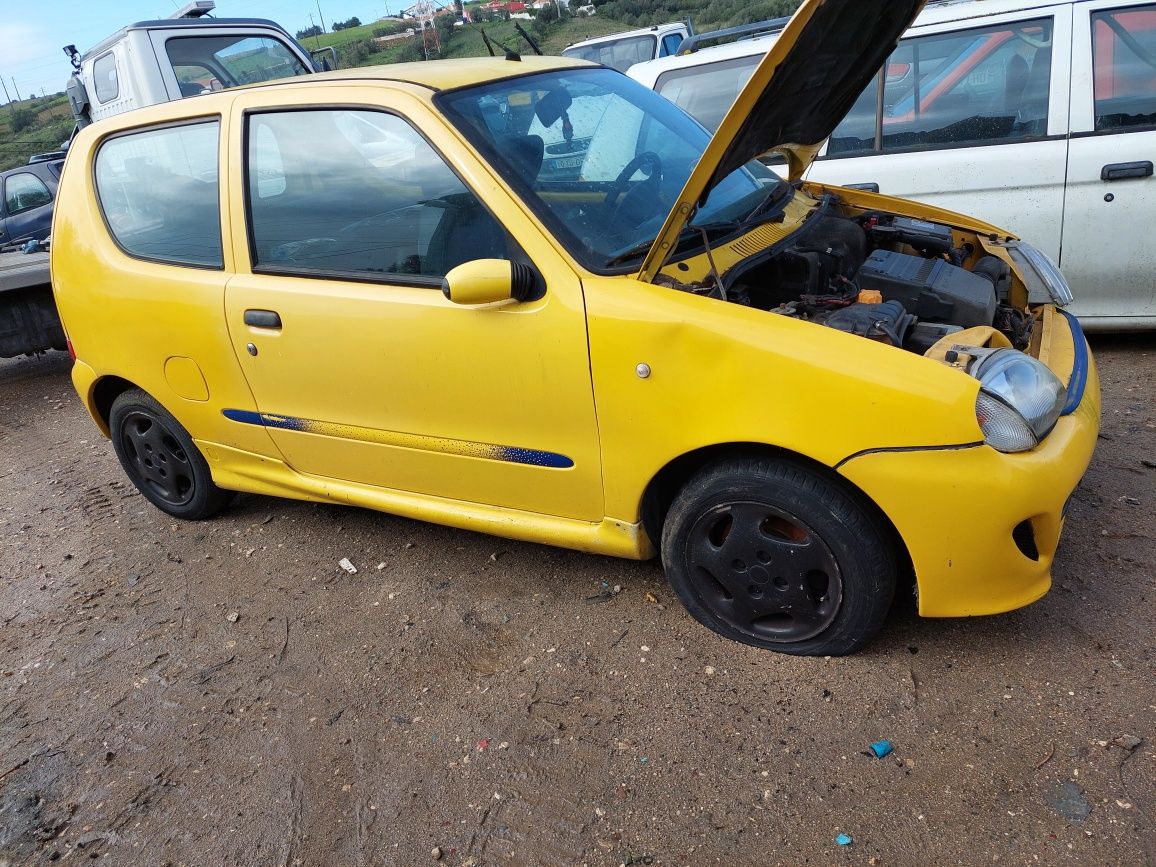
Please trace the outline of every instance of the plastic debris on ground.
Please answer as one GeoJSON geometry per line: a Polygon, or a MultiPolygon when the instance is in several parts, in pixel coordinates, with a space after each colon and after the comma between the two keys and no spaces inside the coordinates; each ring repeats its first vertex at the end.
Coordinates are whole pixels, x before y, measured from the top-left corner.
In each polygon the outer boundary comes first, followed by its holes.
{"type": "Polygon", "coordinates": [[[356,574],[358,570],[356,566],[351,562],[349,558],[342,558],[338,565],[345,571],[350,574],[356,574]]]}
{"type": "Polygon", "coordinates": [[[835,839],[836,843],[840,846],[848,846],[852,844],[853,840],[852,836],[846,833],[839,833],[835,839]]]}
{"type": "Polygon", "coordinates": [[[871,744],[870,749],[872,753],[876,758],[880,759],[884,758],[892,753],[894,749],[892,743],[888,740],[884,739],[871,744]]]}

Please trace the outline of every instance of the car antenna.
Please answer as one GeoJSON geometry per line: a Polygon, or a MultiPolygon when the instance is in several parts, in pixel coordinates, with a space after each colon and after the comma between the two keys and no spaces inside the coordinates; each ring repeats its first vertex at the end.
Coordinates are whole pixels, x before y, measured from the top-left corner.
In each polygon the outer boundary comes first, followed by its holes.
{"type": "Polygon", "coordinates": [[[479,28],[491,56],[496,56],[491,41],[504,51],[506,60],[511,61],[521,61],[521,56],[517,53],[496,40],[491,40],[485,33],[484,28],[479,28]]]}
{"type": "Polygon", "coordinates": [[[479,27],[481,36],[490,55],[491,56],[496,56],[493,45],[490,40],[483,27],[479,27]]]}
{"type": "Polygon", "coordinates": [[[530,46],[536,55],[542,56],[543,54],[542,50],[536,42],[524,29],[519,22],[515,21],[514,26],[516,30],[525,40],[530,46]]]}

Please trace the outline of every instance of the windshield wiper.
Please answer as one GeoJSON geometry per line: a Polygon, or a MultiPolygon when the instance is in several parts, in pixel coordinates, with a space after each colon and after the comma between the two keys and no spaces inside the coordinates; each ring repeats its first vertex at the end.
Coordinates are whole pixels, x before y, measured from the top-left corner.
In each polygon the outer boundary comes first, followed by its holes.
{"type": "MultiPolygon", "coordinates": [[[[723,232],[734,232],[740,228],[740,223],[733,221],[726,221],[694,225],[688,225],[680,232],[679,241],[675,248],[675,253],[688,240],[701,240],[703,230],[712,236],[723,232]]],[[[622,264],[630,260],[645,255],[651,248],[658,238],[651,238],[609,258],[606,263],[606,267],[611,267],[622,264]]]]}
{"type": "Polygon", "coordinates": [[[739,221],[745,226],[762,216],[774,212],[776,216],[780,206],[785,205],[793,196],[794,188],[785,181],[779,181],[755,208],[739,221]]]}

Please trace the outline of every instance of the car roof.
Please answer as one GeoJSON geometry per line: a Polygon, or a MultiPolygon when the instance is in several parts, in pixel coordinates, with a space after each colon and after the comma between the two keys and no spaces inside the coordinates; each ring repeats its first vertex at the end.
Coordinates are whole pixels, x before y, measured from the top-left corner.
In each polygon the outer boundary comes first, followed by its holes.
{"type": "Polygon", "coordinates": [[[558,56],[536,56],[530,55],[513,61],[502,57],[480,57],[424,61],[345,69],[262,83],[242,88],[233,88],[230,93],[252,88],[281,87],[329,82],[375,81],[409,83],[437,91],[454,89],[548,70],[593,65],[588,61],[558,56]]]}
{"type": "Polygon", "coordinates": [[[64,163],[64,159],[54,159],[30,163],[0,172],[0,180],[19,173],[31,173],[42,178],[47,178],[55,182],[59,176],[60,170],[64,163]]]}
{"type": "MultiPolygon", "coordinates": [[[[1071,5],[1074,0],[933,0],[922,12],[913,26],[919,26],[989,16],[1053,6],[1071,5]]],[[[1121,0],[1121,5],[1127,5],[1129,0],[1121,0]]]]}

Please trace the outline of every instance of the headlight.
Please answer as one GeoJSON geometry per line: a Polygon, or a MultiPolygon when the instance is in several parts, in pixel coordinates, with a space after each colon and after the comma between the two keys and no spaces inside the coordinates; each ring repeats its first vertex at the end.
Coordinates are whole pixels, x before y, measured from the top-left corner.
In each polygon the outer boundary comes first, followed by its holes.
{"type": "Polygon", "coordinates": [[[1030,243],[1014,241],[1007,244],[1014,258],[1022,257],[1041,280],[1055,304],[1062,307],[1072,303],[1074,297],[1070,287],[1059,268],[1051,258],[1030,243]]]}
{"type": "Polygon", "coordinates": [[[1050,433],[1060,416],[1066,401],[1066,390],[1058,378],[1041,362],[1016,350],[1000,349],[981,359],[973,372],[980,383],[981,389],[976,404],[977,419],[988,444],[1001,452],[1018,452],[1032,449],[1050,433]]]}

